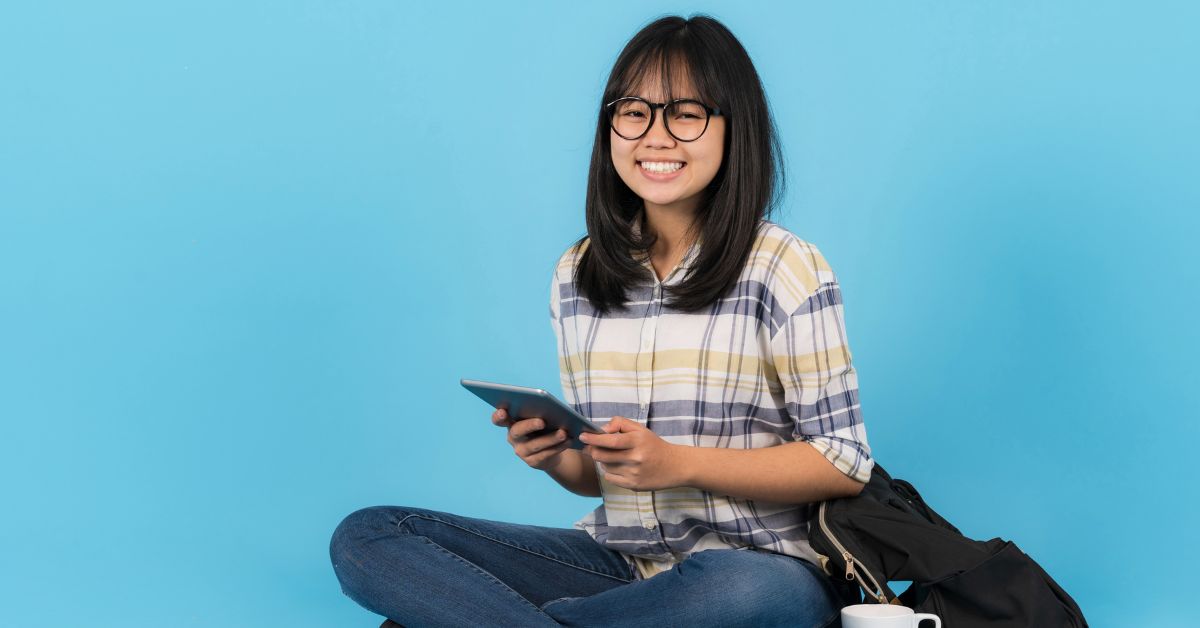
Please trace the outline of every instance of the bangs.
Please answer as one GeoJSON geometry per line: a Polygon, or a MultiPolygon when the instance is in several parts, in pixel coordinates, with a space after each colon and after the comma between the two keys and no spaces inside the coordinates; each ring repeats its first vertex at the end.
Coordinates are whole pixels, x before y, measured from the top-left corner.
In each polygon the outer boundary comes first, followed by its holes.
{"type": "Polygon", "coordinates": [[[674,38],[666,41],[655,42],[641,51],[631,60],[615,82],[616,87],[613,93],[606,95],[606,102],[625,96],[649,97],[649,89],[655,76],[659,78],[659,86],[666,102],[681,98],[693,98],[711,106],[720,106],[714,99],[715,94],[711,88],[712,81],[708,79],[710,72],[708,68],[701,67],[700,56],[689,50],[685,42],[674,38]]]}

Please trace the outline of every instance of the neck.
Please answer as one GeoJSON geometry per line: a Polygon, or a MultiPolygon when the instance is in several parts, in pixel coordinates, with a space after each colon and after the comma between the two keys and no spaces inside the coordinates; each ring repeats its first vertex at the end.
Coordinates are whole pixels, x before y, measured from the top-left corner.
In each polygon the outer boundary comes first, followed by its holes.
{"type": "Polygon", "coordinates": [[[694,239],[688,232],[693,225],[695,214],[693,209],[670,206],[663,206],[645,202],[643,229],[657,236],[657,240],[651,249],[651,254],[655,256],[663,255],[668,256],[681,253],[689,247],[694,239]]]}

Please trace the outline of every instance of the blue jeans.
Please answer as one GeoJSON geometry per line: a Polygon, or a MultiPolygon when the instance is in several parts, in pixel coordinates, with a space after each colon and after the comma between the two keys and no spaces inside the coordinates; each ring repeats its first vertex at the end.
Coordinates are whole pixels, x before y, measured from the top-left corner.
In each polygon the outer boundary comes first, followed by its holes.
{"type": "Polygon", "coordinates": [[[334,570],[345,594],[365,608],[408,627],[435,626],[688,626],[786,626],[809,627],[839,626],[841,601],[830,578],[809,561],[781,554],[746,550],[703,550],[650,579],[639,579],[620,554],[603,546],[582,530],[499,522],[413,507],[381,506],[361,509],[344,518],[334,533],[329,547],[334,570]]]}

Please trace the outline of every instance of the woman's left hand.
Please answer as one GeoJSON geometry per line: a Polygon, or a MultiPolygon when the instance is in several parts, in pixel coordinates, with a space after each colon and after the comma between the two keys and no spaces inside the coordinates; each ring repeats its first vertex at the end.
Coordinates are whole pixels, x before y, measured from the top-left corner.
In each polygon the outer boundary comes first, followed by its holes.
{"type": "Polygon", "coordinates": [[[582,451],[601,464],[604,479],[618,486],[633,490],[654,490],[684,486],[684,453],[681,446],[668,443],[647,427],[630,419],[615,415],[603,428],[605,434],[582,433],[579,438],[586,444],[582,451]]]}

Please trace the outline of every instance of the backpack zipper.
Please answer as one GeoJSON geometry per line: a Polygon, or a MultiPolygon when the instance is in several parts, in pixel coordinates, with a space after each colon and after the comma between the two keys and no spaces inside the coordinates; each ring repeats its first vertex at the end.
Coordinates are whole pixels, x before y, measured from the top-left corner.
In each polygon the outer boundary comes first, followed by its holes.
{"type": "Polygon", "coordinates": [[[856,561],[854,557],[837,539],[826,524],[825,514],[826,510],[826,502],[822,501],[819,506],[818,519],[819,526],[843,558],[846,564],[846,571],[845,578],[849,581],[857,579],[860,585],[882,604],[888,604],[886,596],[869,571],[864,568],[863,570],[873,586],[869,587],[864,580],[859,570],[856,566],[856,561]]]}

